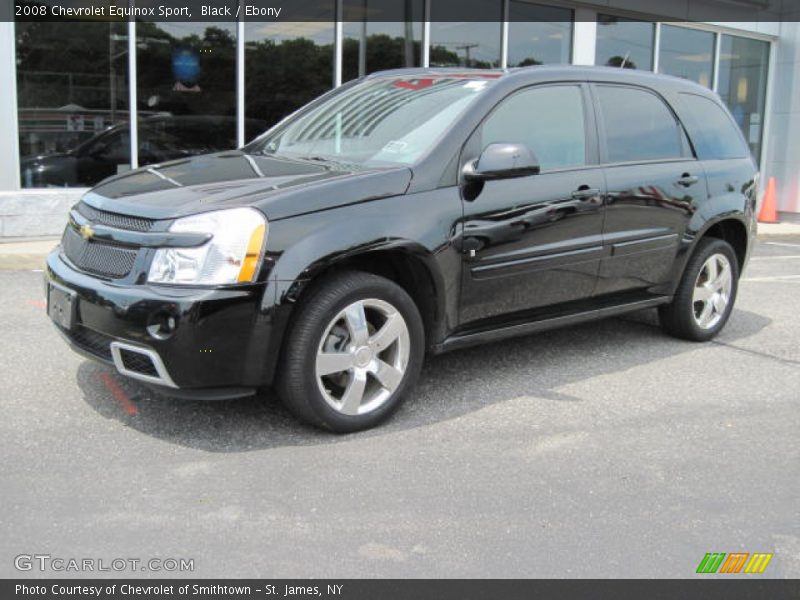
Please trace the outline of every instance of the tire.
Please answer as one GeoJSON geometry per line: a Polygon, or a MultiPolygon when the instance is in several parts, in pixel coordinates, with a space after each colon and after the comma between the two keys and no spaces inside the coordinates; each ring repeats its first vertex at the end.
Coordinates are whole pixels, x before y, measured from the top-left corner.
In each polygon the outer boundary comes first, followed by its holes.
{"type": "Polygon", "coordinates": [[[739,271],[737,259],[733,249],[726,241],[715,238],[704,238],[699,241],[695,250],[687,264],[672,303],[659,307],[659,318],[663,330],[676,337],[693,341],[706,341],[712,339],[723,329],[729,318],[735,302],[738,288],[739,271]]]}
{"type": "Polygon", "coordinates": [[[404,394],[412,388],[418,378],[424,356],[425,340],[423,323],[417,305],[402,288],[386,278],[363,272],[343,272],[326,278],[314,285],[299,307],[287,332],[276,386],[279,396],[290,411],[303,421],[339,433],[358,431],[373,427],[390,416],[401,404],[404,394]]]}

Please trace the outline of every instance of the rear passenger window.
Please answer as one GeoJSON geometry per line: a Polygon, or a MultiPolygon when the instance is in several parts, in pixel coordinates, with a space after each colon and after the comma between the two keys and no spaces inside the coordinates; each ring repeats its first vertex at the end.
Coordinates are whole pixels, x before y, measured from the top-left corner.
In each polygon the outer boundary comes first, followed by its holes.
{"type": "Polygon", "coordinates": [[[707,160],[716,159],[742,158],[748,156],[749,152],[737,130],[735,122],[728,115],[723,108],[709,98],[693,94],[682,93],[681,98],[687,110],[685,121],[696,150],[698,158],[707,160]]]}
{"type": "Polygon", "coordinates": [[[573,85],[558,85],[560,86],[536,87],[517,92],[502,102],[484,123],[481,132],[481,149],[492,143],[522,143],[535,153],[543,170],[582,166],[586,164],[586,145],[583,102],[581,88],[573,85]]]}
{"type": "Polygon", "coordinates": [[[624,162],[679,158],[683,155],[680,126],[672,113],[662,100],[654,94],[643,90],[619,86],[597,86],[596,90],[605,131],[607,162],[624,162]]]}

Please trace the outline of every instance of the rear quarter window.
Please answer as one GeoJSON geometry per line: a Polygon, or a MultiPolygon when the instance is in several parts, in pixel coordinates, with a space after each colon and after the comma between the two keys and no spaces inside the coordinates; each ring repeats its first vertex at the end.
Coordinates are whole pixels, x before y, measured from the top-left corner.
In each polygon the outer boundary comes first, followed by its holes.
{"type": "Polygon", "coordinates": [[[600,108],[600,115],[605,133],[606,161],[612,163],[676,159],[683,157],[684,152],[680,126],[673,114],[661,99],[653,93],[639,88],[616,85],[596,85],[595,88],[600,108]]]}
{"type": "Polygon", "coordinates": [[[743,158],[749,156],[749,150],[745,144],[733,120],[724,109],[710,98],[690,93],[681,93],[680,96],[684,109],[682,117],[694,146],[698,159],[707,160],[743,158]]]}

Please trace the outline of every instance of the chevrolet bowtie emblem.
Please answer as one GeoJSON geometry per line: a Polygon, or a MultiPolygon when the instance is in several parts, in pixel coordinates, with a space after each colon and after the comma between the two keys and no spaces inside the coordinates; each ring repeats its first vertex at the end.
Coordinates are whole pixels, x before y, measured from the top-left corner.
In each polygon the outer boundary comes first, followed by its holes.
{"type": "Polygon", "coordinates": [[[86,241],[94,236],[95,232],[90,225],[84,223],[79,229],[79,233],[86,241]]]}

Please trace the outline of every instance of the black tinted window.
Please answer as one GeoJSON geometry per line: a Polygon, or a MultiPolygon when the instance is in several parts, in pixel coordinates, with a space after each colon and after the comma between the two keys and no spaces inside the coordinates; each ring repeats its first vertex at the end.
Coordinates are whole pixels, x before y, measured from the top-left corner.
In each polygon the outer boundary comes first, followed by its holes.
{"type": "Polygon", "coordinates": [[[748,151],[745,147],[733,121],[722,108],[711,99],[692,94],[681,94],[683,102],[687,109],[687,125],[699,159],[716,159],[739,158],[747,156],[748,151]]]}
{"type": "Polygon", "coordinates": [[[682,157],[682,146],[679,125],[671,112],[660,98],[648,91],[618,86],[597,86],[597,92],[606,136],[607,162],[620,162],[677,158],[682,157]]]}
{"type": "Polygon", "coordinates": [[[503,101],[484,123],[482,131],[482,149],[492,143],[523,143],[537,155],[542,169],[550,169],[581,166],[586,163],[586,145],[582,96],[579,86],[563,86],[537,87],[519,92],[503,101]]]}
{"type": "Polygon", "coordinates": [[[128,130],[122,130],[101,137],[94,143],[89,146],[83,154],[91,157],[97,160],[124,163],[129,160],[130,150],[130,140],[128,130]]]}

